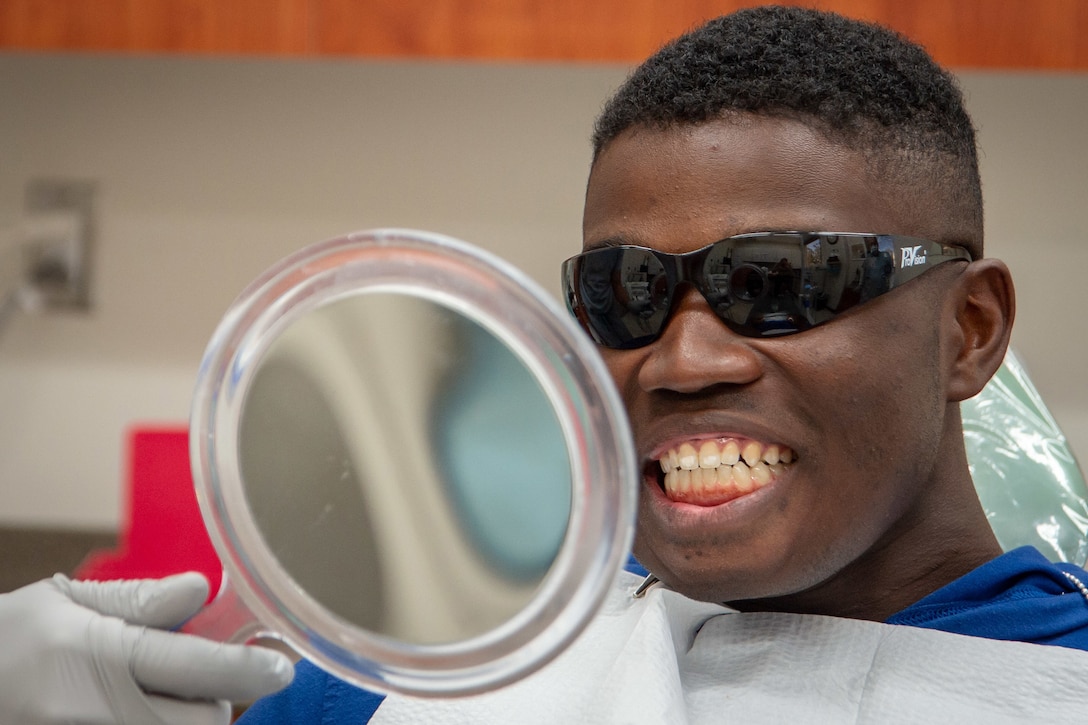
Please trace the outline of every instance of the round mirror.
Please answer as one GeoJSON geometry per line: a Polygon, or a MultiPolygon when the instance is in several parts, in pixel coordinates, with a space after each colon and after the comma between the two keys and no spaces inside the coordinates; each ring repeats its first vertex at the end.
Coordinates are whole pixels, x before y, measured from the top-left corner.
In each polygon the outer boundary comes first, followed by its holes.
{"type": "Polygon", "coordinates": [[[333,674],[371,689],[419,694],[464,694],[498,686],[533,671],[560,652],[586,625],[625,559],[633,529],[637,478],[630,435],[621,405],[595,349],[555,303],[523,274],[480,250],[448,237],[404,230],[381,230],[342,237],[304,250],[270,269],[237,299],[210,343],[199,377],[191,424],[194,476],[203,513],[234,593],[256,622],[238,631],[278,637],[333,674]]]}

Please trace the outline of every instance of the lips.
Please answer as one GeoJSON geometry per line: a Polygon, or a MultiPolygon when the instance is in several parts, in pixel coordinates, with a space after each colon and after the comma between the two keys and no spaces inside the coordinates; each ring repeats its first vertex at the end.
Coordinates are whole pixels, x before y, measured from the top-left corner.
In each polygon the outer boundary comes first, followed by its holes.
{"type": "Polygon", "coordinates": [[[719,505],[753,492],[771,483],[784,473],[795,460],[795,455],[789,447],[747,439],[729,437],[686,441],[667,450],[657,458],[663,475],[658,480],[667,497],[672,501],[703,506],[719,505]]]}

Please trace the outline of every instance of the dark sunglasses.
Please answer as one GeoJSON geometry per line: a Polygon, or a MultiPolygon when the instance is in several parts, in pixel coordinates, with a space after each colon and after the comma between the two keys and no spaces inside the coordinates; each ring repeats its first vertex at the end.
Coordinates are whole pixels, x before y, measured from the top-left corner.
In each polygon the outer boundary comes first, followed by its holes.
{"type": "Polygon", "coordinates": [[[562,264],[563,288],[568,309],[599,345],[626,350],[648,345],[662,333],[681,283],[692,284],[731,331],[743,336],[761,338],[795,334],[834,319],[839,314],[890,291],[942,263],[954,260],[972,261],[967,249],[904,236],[851,233],[807,232],[761,232],[733,236],[686,254],[671,254],[636,246],[603,247],[576,255],[562,264]]]}

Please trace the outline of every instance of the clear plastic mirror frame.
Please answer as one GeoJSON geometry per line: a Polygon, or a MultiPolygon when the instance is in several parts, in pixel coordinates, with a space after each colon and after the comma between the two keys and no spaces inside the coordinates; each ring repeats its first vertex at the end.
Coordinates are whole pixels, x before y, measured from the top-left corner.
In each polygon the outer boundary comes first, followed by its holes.
{"type": "Polygon", "coordinates": [[[199,506],[233,592],[255,619],[245,634],[277,637],[332,674],[366,688],[425,696],[460,695],[492,689],[531,673],[561,652],[581,631],[596,612],[612,579],[623,566],[633,537],[638,475],[630,432],[623,406],[595,347],[556,302],[523,273],[486,252],[447,236],[410,230],[382,229],[355,233],[308,247],[281,261],[252,283],[231,306],[208,345],[197,381],[190,424],[191,463],[199,506]],[[526,365],[551,401],[563,431],[571,463],[572,501],[568,528],[557,557],[528,606],[499,627],[470,640],[440,645],[412,645],[365,631],[330,613],[293,582],[264,543],[247,505],[238,456],[239,423],[247,392],[266,350],[283,330],[305,313],[336,300],[370,290],[422,297],[468,317],[495,335],[526,365]]]}

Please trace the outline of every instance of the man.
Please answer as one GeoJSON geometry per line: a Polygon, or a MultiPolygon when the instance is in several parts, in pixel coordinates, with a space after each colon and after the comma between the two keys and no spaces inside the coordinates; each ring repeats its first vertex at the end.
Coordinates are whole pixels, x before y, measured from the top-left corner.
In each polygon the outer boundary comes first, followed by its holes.
{"type": "MultiPolygon", "coordinates": [[[[658,54],[636,71],[599,118],[584,214],[584,263],[629,244],[671,254],[690,253],[737,234],[793,230],[896,235],[897,261],[930,242],[929,257],[955,249],[908,284],[845,310],[819,325],[764,337],[732,305],[721,319],[711,308],[713,294],[678,281],[649,328],[621,338],[596,335],[627,407],[645,469],[635,554],[667,586],[697,600],[727,602],[737,609],[825,614],[878,621],[916,616],[911,605],[1001,554],[976,496],[966,462],[958,403],[978,393],[1004,357],[1013,317],[1013,286],[1004,264],[983,258],[982,210],[973,131],[953,81],[920,50],[875,28],[802,10],[761,8],[717,21],[658,54]],[[728,443],[791,450],[795,458],[764,487],[738,498],[736,488],[707,488],[685,497],[667,484],[658,462],[681,447],[721,449],[728,443]]],[[[836,239],[810,236],[826,258],[836,239]]],[[[971,632],[1024,640],[1024,633],[971,632]]],[[[1073,635],[1075,646],[1088,647],[1088,633],[1073,635]]],[[[1068,589],[1064,575],[1052,570],[1049,578],[1068,589]]],[[[579,277],[570,284],[577,308],[579,277]]]]}
{"type": "MultiPolygon", "coordinates": [[[[583,252],[563,266],[570,309],[597,341],[627,406],[643,468],[635,556],[661,583],[639,605],[630,600],[599,618],[572,650],[530,679],[554,684],[558,699],[672,686],[654,667],[673,656],[686,658],[713,634],[726,610],[811,615],[912,625],[986,638],[1057,645],[1048,651],[1088,649],[1088,574],[1076,567],[1052,565],[1030,548],[1003,555],[976,497],[964,450],[958,403],[978,393],[1003,360],[1014,314],[1013,287],[1005,265],[983,257],[982,207],[973,130],[954,82],[922,50],[883,29],[808,9],[762,7],[723,17],[675,41],[639,67],[609,103],[598,120],[585,203],[583,252]],[[686,644],[645,637],[604,664],[607,686],[565,675],[619,636],[635,636],[654,612],[664,612],[664,630],[686,644]],[[649,675],[640,677],[617,666],[644,660],[649,675]]],[[[357,690],[302,662],[294,685],[248,711],[243,722],[361,722],[400,703],[357,690]]],[[[686,662],[671,672],[682,690],[685,676],[712,688],[718,670],[686,662]]],[[[435,706],[471,722],[470,701],[435,706]]],[[[837,650],[821,661],[835,667],[837,650]]]]}

